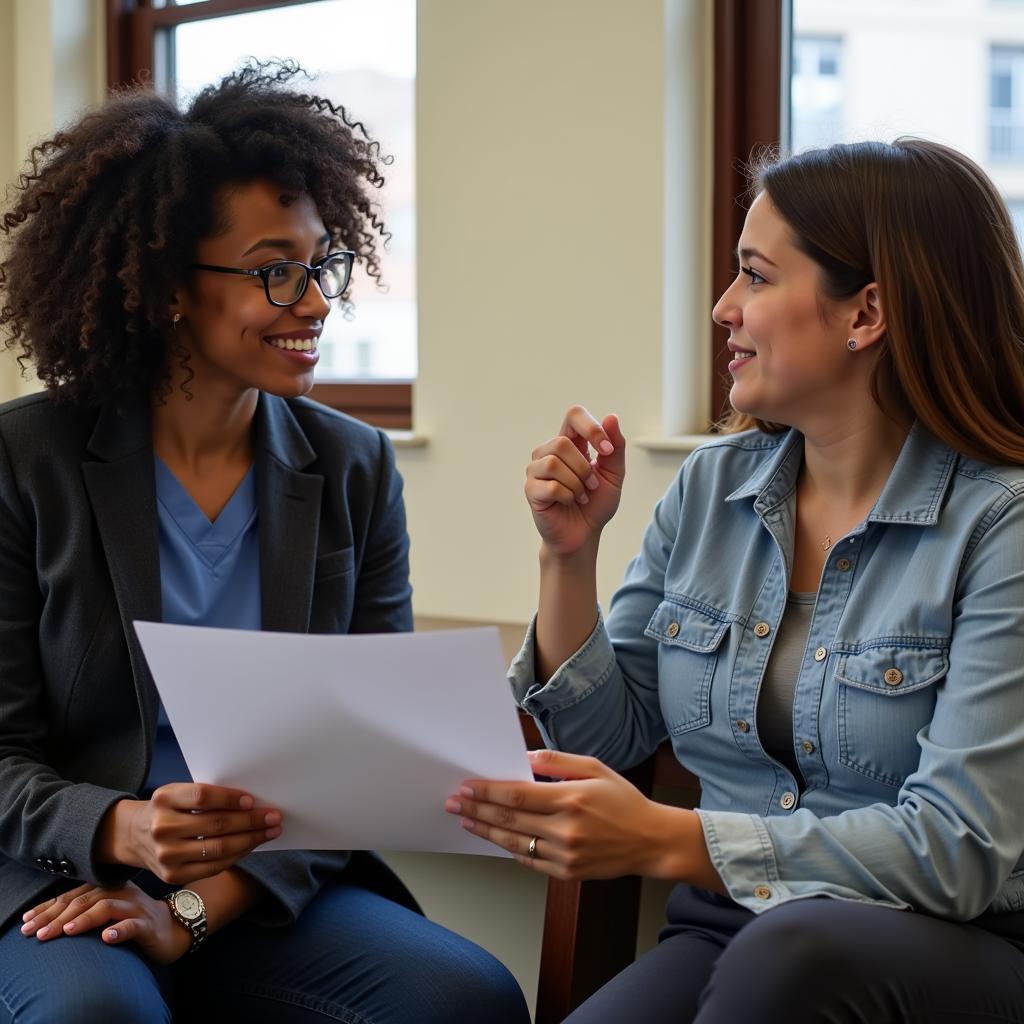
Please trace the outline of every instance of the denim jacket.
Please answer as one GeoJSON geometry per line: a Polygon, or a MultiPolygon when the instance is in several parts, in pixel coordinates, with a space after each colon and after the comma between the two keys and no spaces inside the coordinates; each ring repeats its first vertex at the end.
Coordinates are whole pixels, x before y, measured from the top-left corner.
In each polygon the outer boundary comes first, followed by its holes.
{"type": "Polygon", "coordinates": [[[793,700],[794,753],[806,786],[763,750],[757,732],[757,697],[788,593],[793,547],[793,497],[804,448],[798,431],[771,436],[755,431],[719,438],[692,453],[660,503],[608,612],[581,648],[542,686],[534,677],[533,626],[509,673],[518,701],[537,718],[551,747],[594,755],[619,770],[643,760],[668,736],[680,762],[702,781],[700,816],[710,857],[733,899],[757,913],[796,898],[824,896],[917,910],[957,920],[1024,909],[1024,466],[993,466],[959,455],[915,424],[879,498],[866,520],[831,548],[824,568],[793,700]]]}

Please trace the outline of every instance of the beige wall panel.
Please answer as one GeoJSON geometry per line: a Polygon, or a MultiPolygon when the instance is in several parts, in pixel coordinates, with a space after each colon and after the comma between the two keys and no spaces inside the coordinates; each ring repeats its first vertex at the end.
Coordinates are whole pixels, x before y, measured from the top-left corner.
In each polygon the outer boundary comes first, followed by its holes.
{"type": "MultiPolygon", "coordinates": [[[[523,470],[532,448],[556,432],[565,406],[580,401],[596,413],[619,412],[627,438],[661,431],[663,177],[662,172],[663,13],[659,0],[626,4],[613,0],[524,0],[514,3],[481,3],[477,0],[431,0],[420,4],[417,125],[420,375],[415,388],[415,426],[430,439],[428,447],[399,453],[407,488],[417,612],[518,622],[527,619],[535,602],[537,542],[522,494],[523,470]]],[[[680,458],[633,450],[622,508],[606,532],[599,579],[602,598],[608,598],[638,544],[653,505],[674,475],[680,458]]]]}

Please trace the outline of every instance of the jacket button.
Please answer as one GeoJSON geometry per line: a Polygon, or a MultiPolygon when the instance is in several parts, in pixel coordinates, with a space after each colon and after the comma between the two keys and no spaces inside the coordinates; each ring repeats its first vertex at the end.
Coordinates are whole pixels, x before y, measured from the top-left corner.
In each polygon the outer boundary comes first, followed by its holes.
{"type": "Polygon", "coordinates": [[[65,860],[61,860],[58,865],[60,873],[66,876],[70,876],[73,871],[73,865],[69,862],[65,860]]]}
{"type": "Polygon", "coordinates": [[[759,885],[754,889],[754,894],[758,899],[767,900],[771,898],[771,889],[765,885],[759,885]]]}
{"type": "Polygon", "coordinates": [[[770,625],[766,622],[762,621],[755,624],[754,631],[755,635],[762,638],[769,634],[770,630],[770,625]]]}
{"type": "Polygon", "coordinates": [[[802,744],[802,748],[806,754],[811,754],[814,752],[815,748],[813,743],[809,740],[805,740],[802,744]]]}
{"type": "Polygon", "coordinates": [[[736,721],[736,726],[738,730],[744,733],[749,732],[749,724],[745,719],[740,719],[736,721]]]}
{"type": "Polygon", "coordinates": [[[892,667],[885,672],[883,677],[886,684],[890,686],[897,686],[903,681],[903,674],[898,668],[892,667]]]}
{"type": "Polygon", "coordinates": [[[672,621],[667,628],[667,634],[671,639],[677,636],[680,630],[679,622],[672,621]]]}
{"type": "Polygon", "coordinates": [[[814,656],[815,662],[820,662],[824,660],[827,656],[827,648],[820,646],[815,650],[814,656]]]}
{"type": "Polygon", "coordinates": [[[788,810],[794,806],[796,802],[796,798],[794,794],[790,792],[785,792],[780,799],[780,803],[783,809],[788,810]]]}
{"type": "Polygon", "coordinates": [[[852,564],[850,560],[844,557],[838,559],[836,563],[836,568],[842,572],[848,572],[850,569],[852,564]]]}

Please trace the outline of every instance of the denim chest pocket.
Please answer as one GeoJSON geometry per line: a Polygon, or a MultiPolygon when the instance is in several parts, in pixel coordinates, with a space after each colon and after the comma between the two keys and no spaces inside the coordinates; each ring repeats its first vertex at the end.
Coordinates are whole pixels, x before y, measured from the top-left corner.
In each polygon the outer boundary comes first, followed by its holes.
{"type": "Polygon", "coordinates": [[[659,643],[659,698],[664,719],[670,735],[676,735],[705,727],[711,722],[710,701],[711,685],[721,645],[730,623],[711,612],[666,599],[658,606],[645,630],[645,635],[659,643]]]}
{"type": "Polygon", "coordinates": [[[948,669],[948,646],[922,646],[910,644],[888,644],[840,656],[836,667],[839,759],[844,766],[882,783],[898,787],[918,766],[921,754],[916,734],[931,721],[936,698],[936,685],[946,676],[948,669]]]}

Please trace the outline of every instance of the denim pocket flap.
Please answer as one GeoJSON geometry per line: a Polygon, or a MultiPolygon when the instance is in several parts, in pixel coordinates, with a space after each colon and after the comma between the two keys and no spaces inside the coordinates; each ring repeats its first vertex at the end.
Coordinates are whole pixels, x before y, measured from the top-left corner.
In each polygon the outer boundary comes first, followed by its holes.
{"type": "Polygon", "coordinates": [[[836,677],[843,684],[874,692],[885,697],[896,697],[917,691],[932,685],[945,676],[948,670],[948,647],[930,647],[894,644],[879,646],[841,656],[837,664],[836,677]]]}
{"type": "Polygon", "coordinates": [[[728,620],[724,620],[709,612],[666,599],[658,606],[645,630],[645,636],[664,644],[680,647],[696,653],[709,654],[717,651],[730,624],[728,620]]]}

